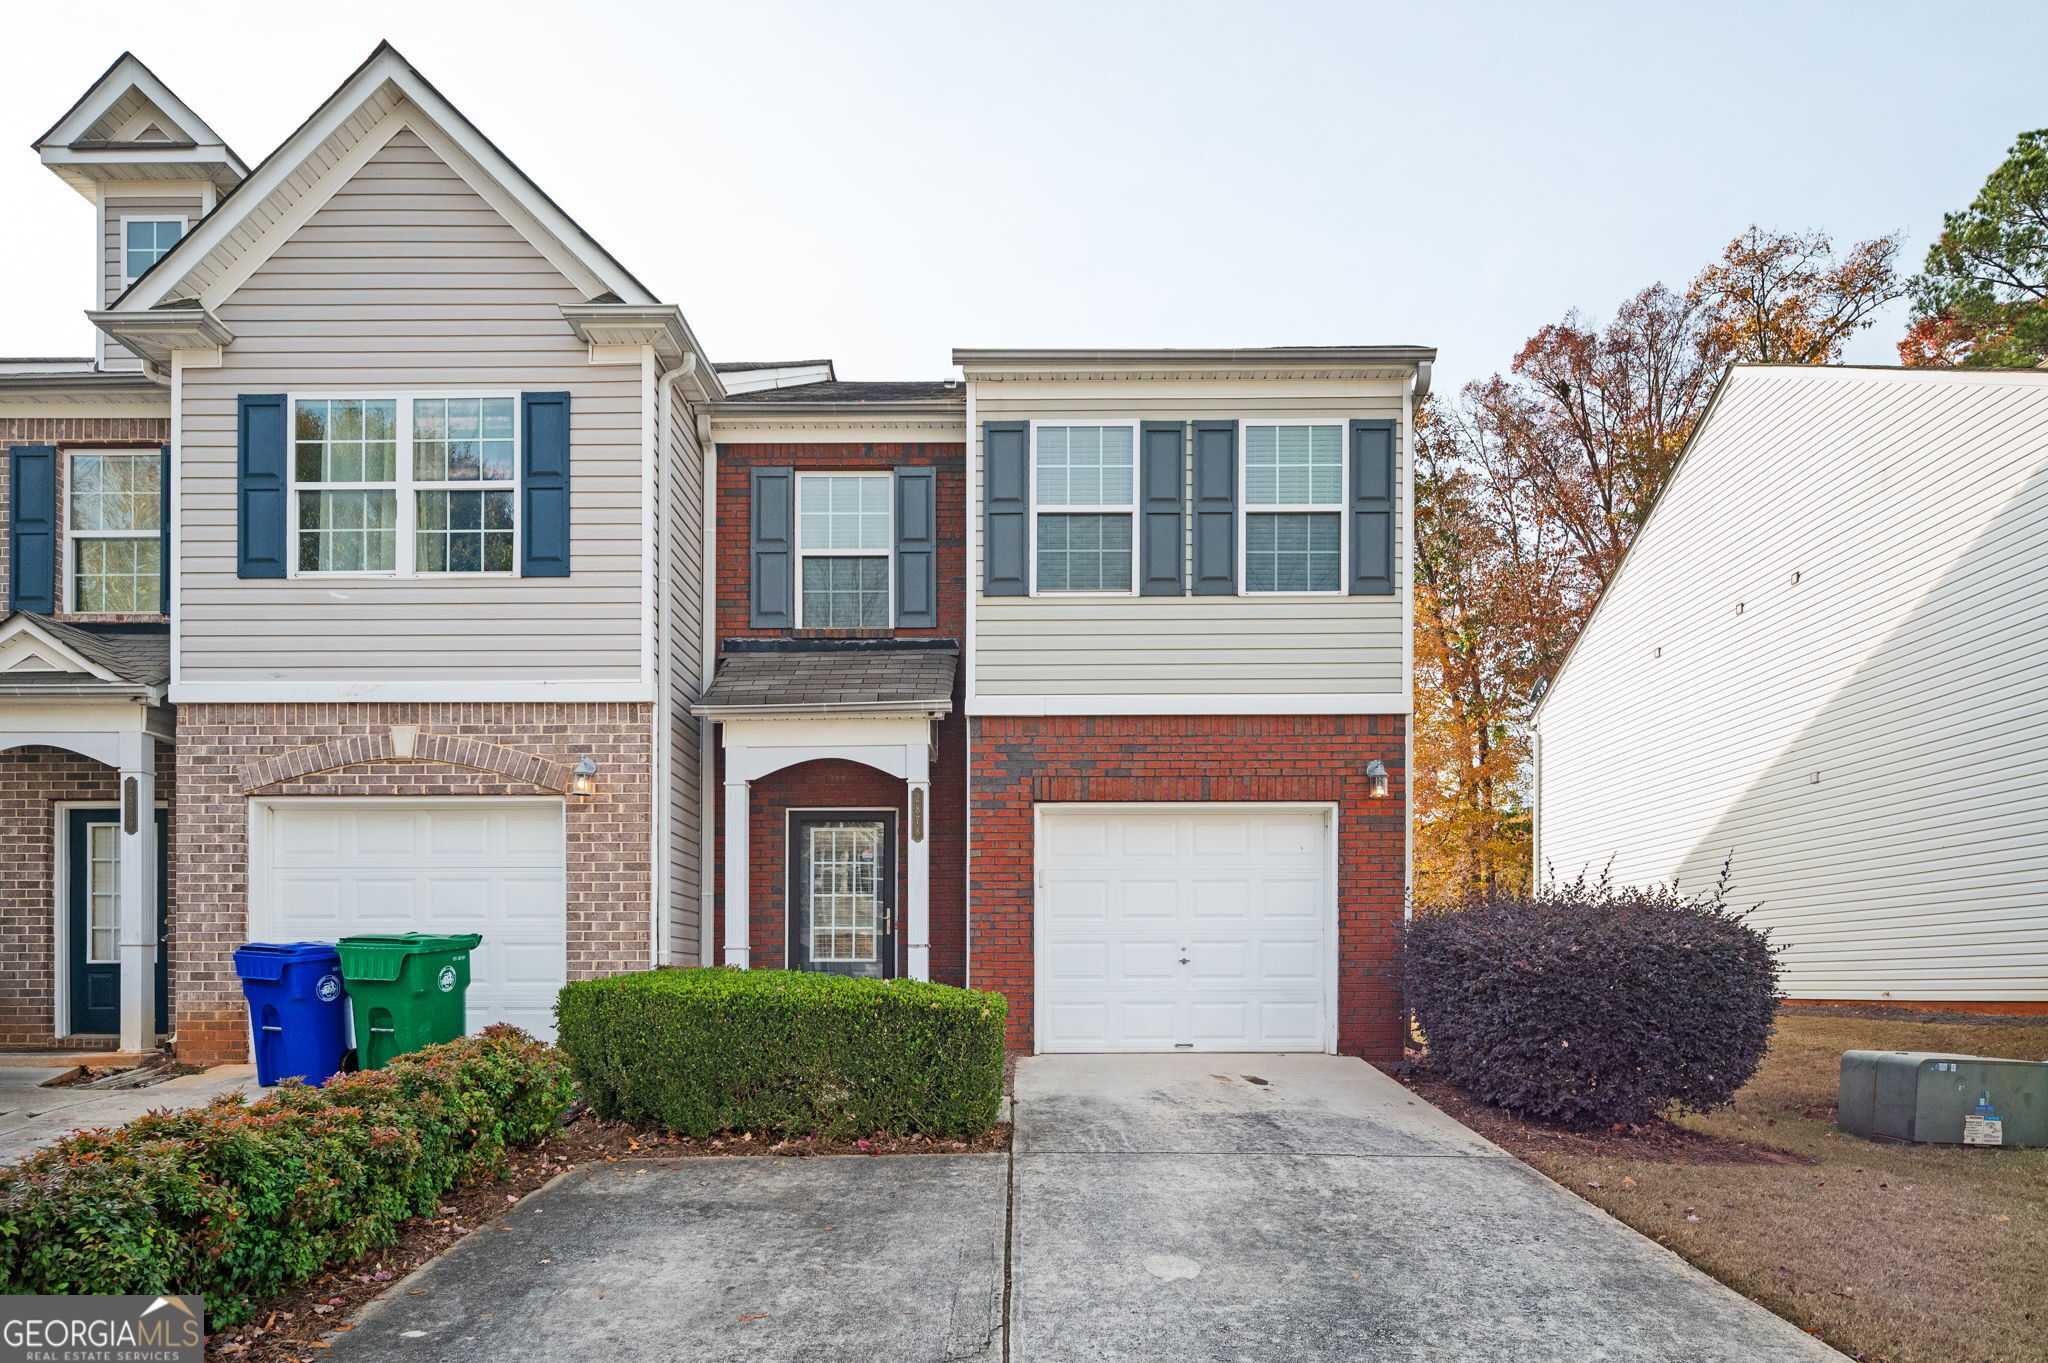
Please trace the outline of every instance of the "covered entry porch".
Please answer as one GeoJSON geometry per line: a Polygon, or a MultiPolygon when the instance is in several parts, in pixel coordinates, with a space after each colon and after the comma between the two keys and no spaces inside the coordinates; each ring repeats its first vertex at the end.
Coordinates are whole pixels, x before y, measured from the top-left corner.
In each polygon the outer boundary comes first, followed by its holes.
{"type": "Polygon", "coordinates": [[[774,966],[883,977],[932,978],[932,793],[935,726],[951,709],[958,650],[888,641],[776,641],[727,650],[716,679],[692,713],[717,722],[721,774],[722,963],[735,968],[774,966]]]}
{"type": "Polygon", "coordinates": [[[169,1028],[162,949],[167,895],[167,792],[175,720],[162,698],[168,674],[167,636],[151,628],[93,631],[18,612],[0,623],[0,861],[0,914],[10,946],[0,970],[0,1034],[9,1044],[114,1044],[123,1055],[146,1055],[169,1028]]]}

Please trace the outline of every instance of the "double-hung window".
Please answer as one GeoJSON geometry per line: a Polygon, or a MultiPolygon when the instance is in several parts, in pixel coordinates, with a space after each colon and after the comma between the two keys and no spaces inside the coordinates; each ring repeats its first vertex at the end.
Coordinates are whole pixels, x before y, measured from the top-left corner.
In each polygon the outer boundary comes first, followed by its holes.
{"type": "Polygon", "coordinates": [[[1033,432],[1032,476],[1035,589],[1040,592],[1130,593],[1135,570],[1136,428],[1130,424],[1098,425],[1037,424],[1033,432]]]}
{"type": "Polygon", "coordinates": [[[123,218],[121,244],[124,282],[132,283],[175,245],[182,235],[186,225],[184,218],[123,218]]]}
{"type": "Polygon", "coordinates": [[[1243,429],[1244,587],[1247,592],[1336,592],[1343,591],[1344,427],[1334,424],[1289,423],[1264,425],[1246,424],[1243,429]]]}
{"type": "Polygon", "coordinates": [[[81,613],[157,613],[161,605],[161,456],[157,450],[135,451],[76,450],[68,454],[66,523],[70,572],[69,610],[81,613]]]}
{"type": "Polygon", "coordinates": [[[797,547],[800,569],[797,625],[802,628],[881,629],[891,625],[890,572],[892,538],[891,477],[888,473],[826,474],[797,474],[797,547]]]}
{"type": "Polygon", "coordinates": [[[298,398],[293,401],[293,455],[296,564],[298,573],[418,575],[512,573],[517,565],[517,398],[508,396],[298,398]]]}

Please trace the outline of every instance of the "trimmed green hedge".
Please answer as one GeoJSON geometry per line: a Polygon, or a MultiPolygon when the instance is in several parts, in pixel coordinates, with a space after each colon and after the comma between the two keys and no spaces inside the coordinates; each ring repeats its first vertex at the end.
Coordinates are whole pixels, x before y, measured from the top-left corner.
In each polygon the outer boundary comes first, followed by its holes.
{"type": "Polygon", "coordinates": [[[1002,1085],[1007,1001],[999,994],[914,981],[861,979],[811,972],[711,968],[659,970],[572,983],[559,996],[560,1046],[569,1054],[576,1078],[595,1111],[606,1118],[649,1123],[697,1137],[727,1130],[827,1138],[889,1134],[973,1137],[989,1131],[998,1116],[1002,1085]]]}
{"type": "Polygon", "coordinates": [[[401,1220],[431,1211],[449,1186],[501,1170],[506,1147],[542,1136],[556,1124],[573,1099],[568,1072],[558,1053],[514,1028],[500,1026],[473,1037],[406,1054],[382,1070],[336,1077],[321,1089],[291,1081],[255,1104],[233,1094],[197,1110],[151,1113],[122,1127],[78,1133],[0,1172],[0,1294],[203,1294],[210,1329],[245,1320],[258,1301],[392,1239],[401,1220]]]}

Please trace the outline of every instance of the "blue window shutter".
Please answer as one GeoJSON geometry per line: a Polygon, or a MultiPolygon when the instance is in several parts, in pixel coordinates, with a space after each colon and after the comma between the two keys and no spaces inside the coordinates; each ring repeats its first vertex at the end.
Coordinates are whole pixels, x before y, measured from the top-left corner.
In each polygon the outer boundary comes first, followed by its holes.
{"type": "Polygon", "coordinates": [[[1027,421],[992,421],[983,423],[983,594],[989,596],[1023,596],[1029,594],[1030,437],[1027,421]]]}
{"type": "Polygon", "coordinates": [[[283,394],[258,395],[244,394],[238,397],[238,577],[246,579],[284,578],[287,574],[289,521],[287,399],[283,394]]]}
{"type": "Polygon", "coordinates": [[[1354,420],[1350,423],[1351,461],[1350,594],[1386,595],[1395,593],[1394,542],[1395,469],[1394,464],[1395,421],[1383,420],[1354,420]]]}
{"type": "Polygon", "coordinates": [[[529,577],[568,577],[571,569],[571,395],[566,392],[527,392],[521,394],[520,576],[529,577]]]}
{"type": "Polygon", "coordinates": [[[1238,423],[1234,421],[1198,421],[1194,423],[1193,451],[1193,594],[1236,594],[1238,589],[1238,423]]]}
{"type": "Polygon", "coordinates": [[[169,444],[160,448],[160,612],[168,617],[171,607],[171,542],[172,496],[171,451],[169,444]]]}
{"type": "Polygon", "coordinates": [[[749,539],[749,625],[755,628],[784,629],[793,627],[794,576],[793,471],[790,467],[756,467],[750,471],[749,539]]]}
{"type": "Polygon", "coordinates": [[[896,467],[893,482],[895,534],[895,625],[900,628],[936,628],[937,577],[936,468],[928,466],[896,467]]]}
{"type": "Polygon", "coordinates": [[[1185,422],[1143,422],[1139,450],[1140,498],[1140,595],[1181,595],[1185,593],[1185,422]]]}
{"type": "Polygon", "coordinates": [[[56,488],[57,448],[45,445],[20,445],[9,448],[9,517],[11,610],[48,614],[55,611],[57,493],[56,488]]]}

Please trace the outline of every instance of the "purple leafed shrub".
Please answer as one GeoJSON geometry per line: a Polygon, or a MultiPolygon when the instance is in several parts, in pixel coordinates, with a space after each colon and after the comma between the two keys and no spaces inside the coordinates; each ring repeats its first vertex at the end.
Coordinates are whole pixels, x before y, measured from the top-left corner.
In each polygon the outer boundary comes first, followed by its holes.
{"type": "Polygon", "coordinates": [[[1521,897],[1481,898],[1460,908],[1417,916],[1406,931],[1405,986],[1433,1070],[1485,1102],[1518,1114],[1576,1127],[1645,1122],[1668,1110],[1703,1111],[1725,1105],[1758,1068],[1772,1035],[1778,992],[1777,948],[1715,894],[1687,898],[1671,887],[1628,889],[1580,881],[1521,897]]]}

